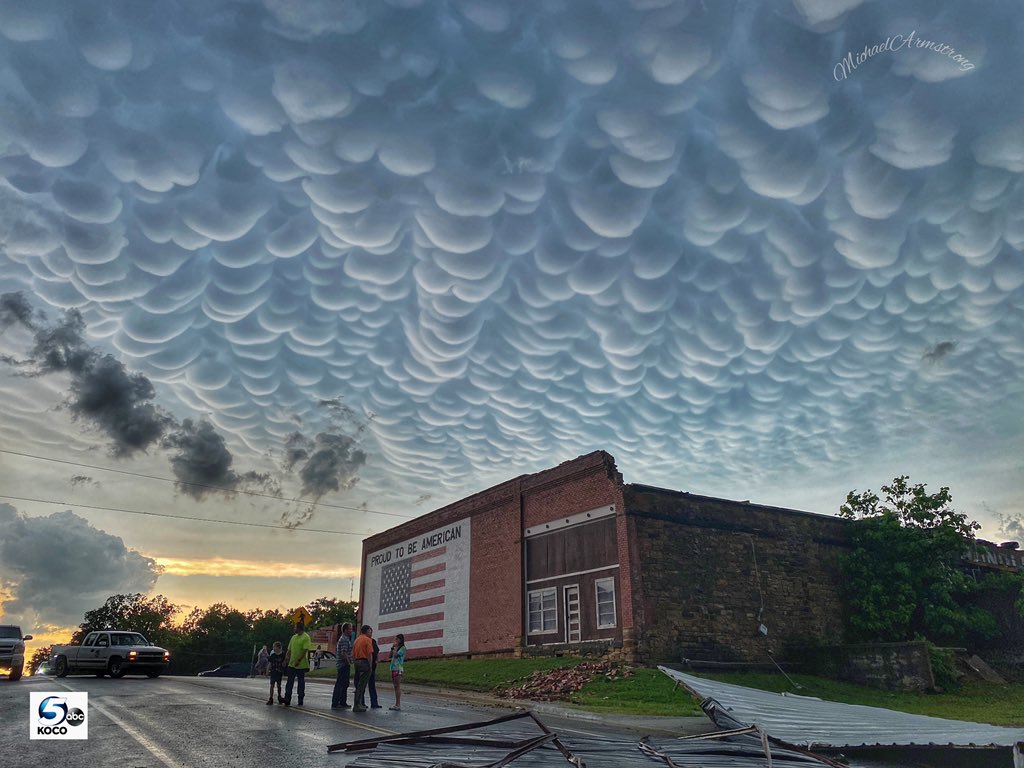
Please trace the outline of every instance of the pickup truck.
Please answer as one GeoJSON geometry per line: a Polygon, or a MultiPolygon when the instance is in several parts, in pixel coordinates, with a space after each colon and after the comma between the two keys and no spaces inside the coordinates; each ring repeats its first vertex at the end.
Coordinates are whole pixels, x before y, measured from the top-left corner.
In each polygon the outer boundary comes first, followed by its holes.
{"type": "Polygon", "coordinates": [[[7,670],[8,680],[17,682],[22,676],[24,664],[25,642],[32,639],[31,635],[22,636],[22,632],[19,626],[11,625],[0,625],[0,670],[7,670]]]}
{"type": "Polygon", "coordinates": [[[152,645],[141,633],[125,631],[104,630],[89,633],[80,645],[54,645],[51,654],[50,668],[57,677],[64,677],[70,674],[94,673],[98,678],[108,674],[113,678],[120,678],[128,674],[144,674],[152,678],[158,677],[167,669],[170,658],[169,651],[152,645]]]}

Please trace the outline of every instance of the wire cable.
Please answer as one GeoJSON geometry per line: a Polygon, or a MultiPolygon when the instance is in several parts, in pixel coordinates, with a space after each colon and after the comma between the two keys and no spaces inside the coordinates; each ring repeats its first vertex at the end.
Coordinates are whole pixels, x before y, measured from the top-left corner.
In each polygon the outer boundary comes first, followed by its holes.
{"type": "Polygon", "coordinates": [[[184,481],[147,474],[59,459],[4,449],[0,449],[0,453],[74,466],[126,475],[176,484],[231,493],[237,493],[271,499],[286,503],[295,503],[396,517],[404,519],[410,519],[415,516],[336,504],[310,501],[299,498],[286,499],[276,495],[243,489],[228,488],[221,486],[184,481]]]}
{"type": "Polygon", "coordinates": [[[210,523],[214,523],[279,530],[366,537],[373,533],[319,529],[230,520],[214,519],[137,510],[132,510],[74,503],[70,502],[39,499],[0,494],[0,498],[26,502],[57,505],[68,507],[139,515],[210,523]]]}

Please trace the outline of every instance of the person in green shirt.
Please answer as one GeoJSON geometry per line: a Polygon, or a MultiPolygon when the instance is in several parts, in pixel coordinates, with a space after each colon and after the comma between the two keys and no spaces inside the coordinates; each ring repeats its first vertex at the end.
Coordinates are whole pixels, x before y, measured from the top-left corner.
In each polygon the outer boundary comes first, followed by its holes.
{"type": "Polygon", "coordinates": [[[301,621],[295,624],[295,632],[289,641],[286,655],[287,661],[287,679],[284,697],[284,706],[290,706],[294,680],[298,677],[298,707],[303,705],[305,686],[305,674],[310,669],[309,658],[309,653],[312,647],[310,636],[305,632],[304,625],[301,621]]]}

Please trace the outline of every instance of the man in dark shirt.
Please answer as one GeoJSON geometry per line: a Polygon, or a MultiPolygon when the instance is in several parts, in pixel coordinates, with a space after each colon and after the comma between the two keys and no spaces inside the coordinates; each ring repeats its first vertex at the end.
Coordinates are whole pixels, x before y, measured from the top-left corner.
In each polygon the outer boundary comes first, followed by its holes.
{"type": "Polygon", "coordinates": [[[345,709],[349,708],[347,701],[347,693],[350,681],[352,657],[352,632],[353,628],[351,623],[345,623],[342,627],[342,631],[336,646],[337,661],[336,659],[337,670],[336,681],[332,695],[332,709],[345,709]]]}

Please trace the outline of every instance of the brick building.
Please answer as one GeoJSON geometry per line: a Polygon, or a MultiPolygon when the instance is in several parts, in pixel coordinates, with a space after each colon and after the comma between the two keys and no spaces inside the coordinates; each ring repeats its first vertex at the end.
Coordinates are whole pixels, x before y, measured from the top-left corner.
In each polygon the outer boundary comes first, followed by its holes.
{"type": "MultiPolygon", "coordinates": [[[[372,625],[384,649],[398,631],[405,634],[410,656],[469,655],[513,655],[562,652],[610,653],[630,660],[655,661],[686,658],[764,662],[766,652],[781,653],[792,647],[843,642],[840,557],[848,547],[848,522],[840,518],[624,483],[611,456],[600,450],[535,474],[522,475],[364,540],[360,602],[362,622],[372,625]]],[[[1020,553],[983,544],[983,558],[1019,559],[1020,553]]]]}

